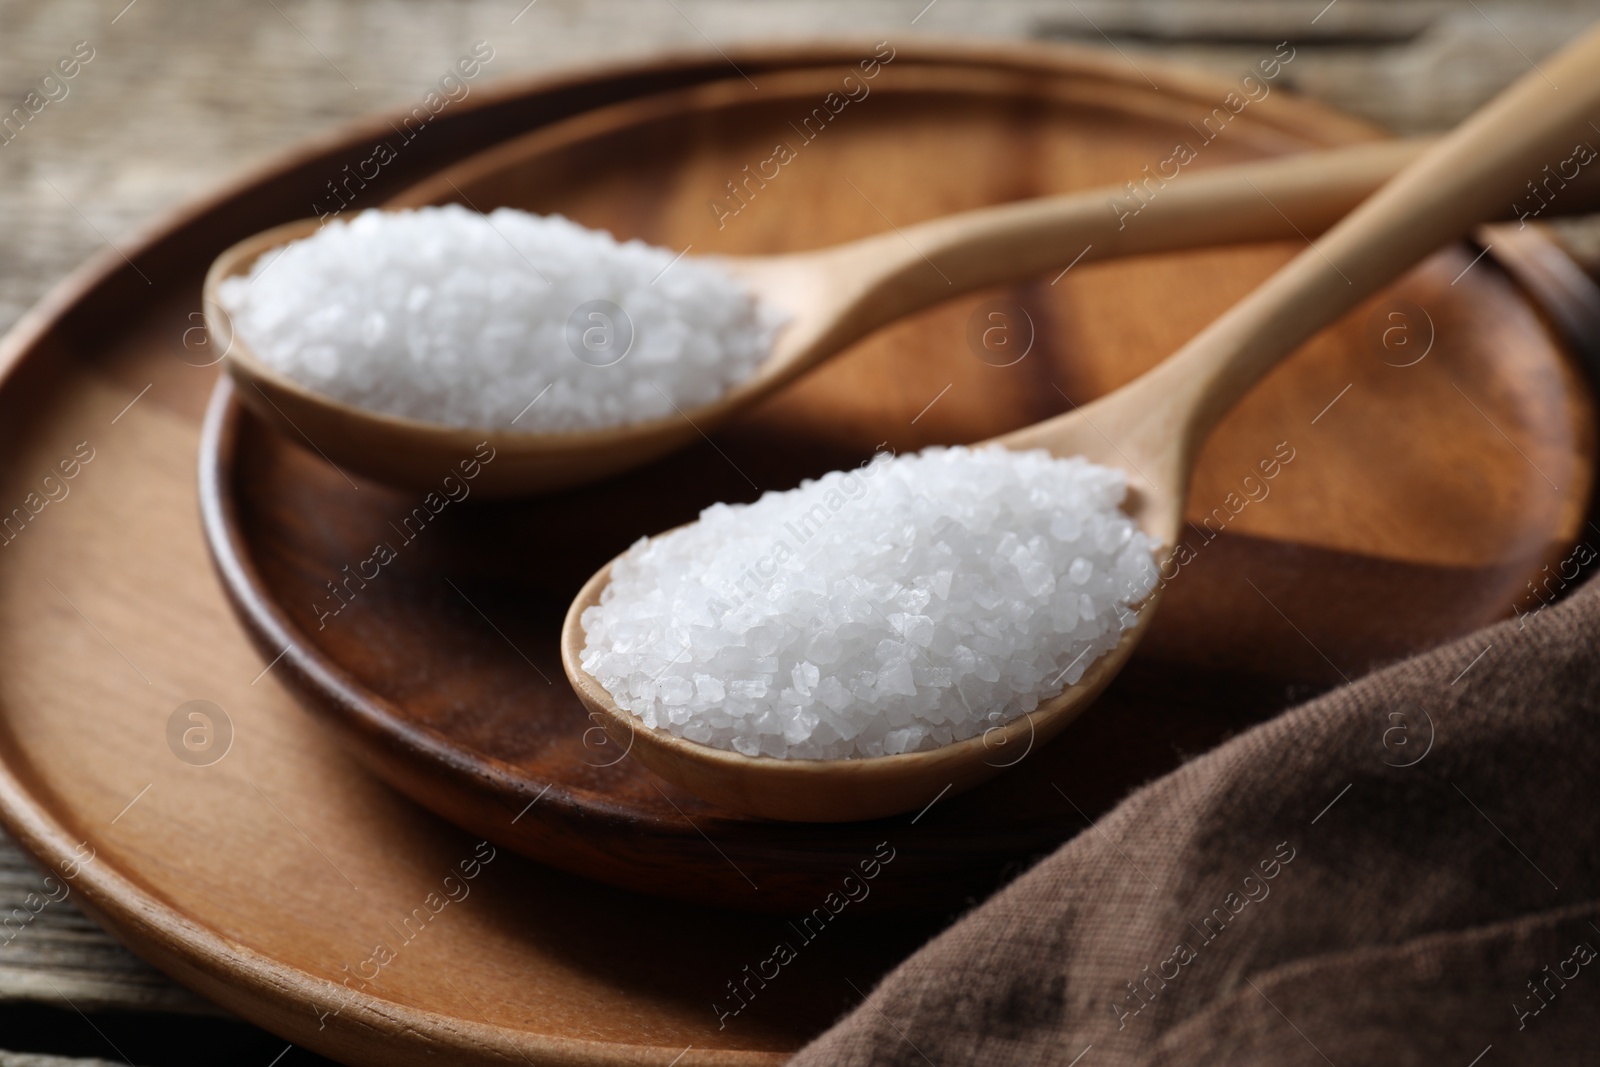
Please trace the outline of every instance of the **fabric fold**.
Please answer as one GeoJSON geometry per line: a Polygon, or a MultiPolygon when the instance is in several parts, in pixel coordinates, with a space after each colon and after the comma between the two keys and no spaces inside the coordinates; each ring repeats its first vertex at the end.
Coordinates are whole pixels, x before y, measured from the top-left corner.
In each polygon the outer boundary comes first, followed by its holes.
{"type": "Polygon", "coordinates": [[[1600,829],[1594,784],[1600,746],[1600,585],[1592,579],[1565,599],[1368,675],[1253,728],[1136,793],[892,971],[861,1005],[791,1060],[795,1065],[918,1064],[1031,1065],[1201,1064],[1472,1063],[1488,1049],[1519,1062],[1575,1061],[1600,1031],[1600,829]]]}

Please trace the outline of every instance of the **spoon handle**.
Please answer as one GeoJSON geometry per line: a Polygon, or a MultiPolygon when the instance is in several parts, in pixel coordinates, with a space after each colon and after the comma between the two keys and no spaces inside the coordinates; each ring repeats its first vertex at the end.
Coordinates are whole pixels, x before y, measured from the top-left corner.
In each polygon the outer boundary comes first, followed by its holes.
{"type": "Polygon", "coordinates": [[[898,252],[906,282],[921,281],[936,300],[949,297],[951,289],[963,291],[1058,270],[1081,253],[1083,262],[1147,253],[1294,237],[1294,224],[1258,192],[1269,189],[1280,206],[1292,207],[1298,226],[1314,234],[1325,230],[1422,153],[1431,142],[1422,140],[1388,140],[1296,154],[1165,177],[1150,165],[1125,184],[980,208],[911,225],[866,239],[898,252]]]}
{"type": "Polygon", "coordinates": [[[1157,177],[1121,188],[1110,186],[981,208],[897,228],[819,252],[810,273],[822,279],[830,294],[825,336],[806,339],[787,375],[796,374],[874,329],[965,292],[1032,278],[1083,262],[1228,244],[1295,238],[1295,225],[1312,234],[1322,233],[1423,151],[1428,141],[1395,140],[1322,150],[1186,173],[1168,182],[1157,177]]]}
{"type": "Polygon", "coordinates": [[[1181,433],[1184,471],[1220,418],[1268,371],[1302,343],[1433,252],[1520,201],[1535,204],[1533,189],[1558,205],[1574,167],[1600,172],[1600,28],[1599,24],[1570,46],[1536,67],[1425,152],[1302,253],[1125,392],[1163,398],[1167,434],[1181,433]]]}

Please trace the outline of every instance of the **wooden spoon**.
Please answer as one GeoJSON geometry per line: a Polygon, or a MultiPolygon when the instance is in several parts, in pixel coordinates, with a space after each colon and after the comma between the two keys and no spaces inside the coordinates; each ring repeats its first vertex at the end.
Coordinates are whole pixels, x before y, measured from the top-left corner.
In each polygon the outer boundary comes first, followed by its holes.
{"type": "MultiPolygon", "coordinates": [[[[1016,449],[1044,449],[1060,457],[1079,455],[1126,472],[1131,488],[1125,509],[1158,543],[1176,544],[1192,469],[1202,445],[1218,421],[1264,374],[1303,342],[1436,249],[1498,213],[1551,161],[1566,160],[1590,130],[1587,115],[1600,113],[1600,29],[1594,30],[1498,96],[1166,361],[1127,385],[1085,407],[988,442],[1016,449]]],[[[659,774],[716,804],[775,819],[837,821],[872,818],[922,808],[947,790],[967,788],[991,776],[1054,736],[1110,682],[1147,628],[1161,593],[1159,585],[1136,609],[1136,620],[1115,648],[1095,661],[1079,682],[1027,715],[982,736],[927,751],[855,760],[790,760],[746,756],[673,737],[638,725],[579,664],[585,640],[581,612],[601,599],[612,563],[587,582],[569,609],[561,635],[564,667],[581,700],[612,737],[659,774]]]]}
{"type": "Polygon", "coordinates": [[[293,439],[305,441],[335,464],[392,484],[428,489],[486,439],[497,451],[494,464],[483,467],[474,491],[501,496],[549,491],[586,483],[648,462],[683,446],[884,324],[967,291],[1030,277],[1071,262],[1221,244],[1281,239],[1322,232],[1421,152],[1422,144],[1396,140],[1187,174],[1159,189],[1133,219],[1119,220],[1106,201],[1127,191],[1110,187],[974,210],[827,248],[785,255],[725,258],[720,262],[765,300],[787,311],[792,318],[757,373],[712,403],[659,419],[593,431],[544,434],[501,429],[463,429],[370,411],[322,395],[268,367],[235,332],[216,294],[223,279],[247,273],[261,256],[317,230],[318,219],[304,219],[263,232],[233,246],[215,260],[204,282],[206,324],[243,399],[258,415],[293,439]]]}

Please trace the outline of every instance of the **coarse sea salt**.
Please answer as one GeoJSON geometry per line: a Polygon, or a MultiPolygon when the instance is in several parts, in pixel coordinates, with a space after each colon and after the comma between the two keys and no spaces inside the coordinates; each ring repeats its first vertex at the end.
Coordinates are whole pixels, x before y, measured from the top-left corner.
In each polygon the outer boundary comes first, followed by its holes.
{"type": "Polygon", "coordinates": [[[952,447],[895,458],[882,455],[855,471],[835,472],[786,492],[768,492],[751,505],[712,505],[695,524],[635,544],[617,561],[598,604],[585,610],[582,667],[645,727],[750,756],[834,759],[872,757],[939,747],[1008,722],[1078,681],[1097,657],[1114,647],[1135,618],[1128,610],[1156,584],[1155,544],[1119,507],[1127,491],[1124,473],[1083,460],[993,447],[952,447]]]}
{"type": "Polygon", "coordinates": [[[784,318],[714,263],[586,228],[564,218],[501,208],[487,216],[453,205],[398,212],[365,211],[348,222],[337,220],[255,263],[248,275],[226,279],[218,293],[238,335],[262,362],[317,392],[371,410],[454,426],[552,432],[594,429],[659,418],[715,400],[752,373],[767,355],[784,318]]]}

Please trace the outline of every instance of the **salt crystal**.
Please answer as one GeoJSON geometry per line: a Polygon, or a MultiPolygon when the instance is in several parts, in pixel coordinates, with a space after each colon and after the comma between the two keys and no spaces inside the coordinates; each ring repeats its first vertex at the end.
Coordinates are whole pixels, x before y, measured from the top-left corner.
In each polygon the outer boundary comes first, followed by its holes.
{"type": "Polygon", "coordinates": [[[718,679],[702,673],[695,673],[693,679],[697,696],[709,706],[719,705],[725,698],[726,694],[724,684],[718,679]]]}
{"type": "Polygon", "coordinates": [[[641,722],[720,749],[785,758],[858,758],[931,748],[974,736],[1025,713],[1079,681],[1096,659],[1112,648],[1155,581],[1154,544],[1119,507],[1127,488],[1122,472],[1040,452],[957,447],[877,460],[856,471],[832,473],[787,492],[769,492],[754,504],[708,507],[696,524],[636,543],[615,565],[599,603],[585,610],[582,667],[641,722]]]}
{"type": "Polygon", "coordinates": [[[655,419],[713,401],[751,375],[768,354],[783,317],[714,263],[583,227],[567,219],[501,208],[487,216],[454,205],[396,212],[369,211],[331,223],[255,263],[249,274],[224,280],[218,296],[238,335],[266,365],[320,393],[369,410],[454,426],[553,432],[593,429],[655,419]]]}

